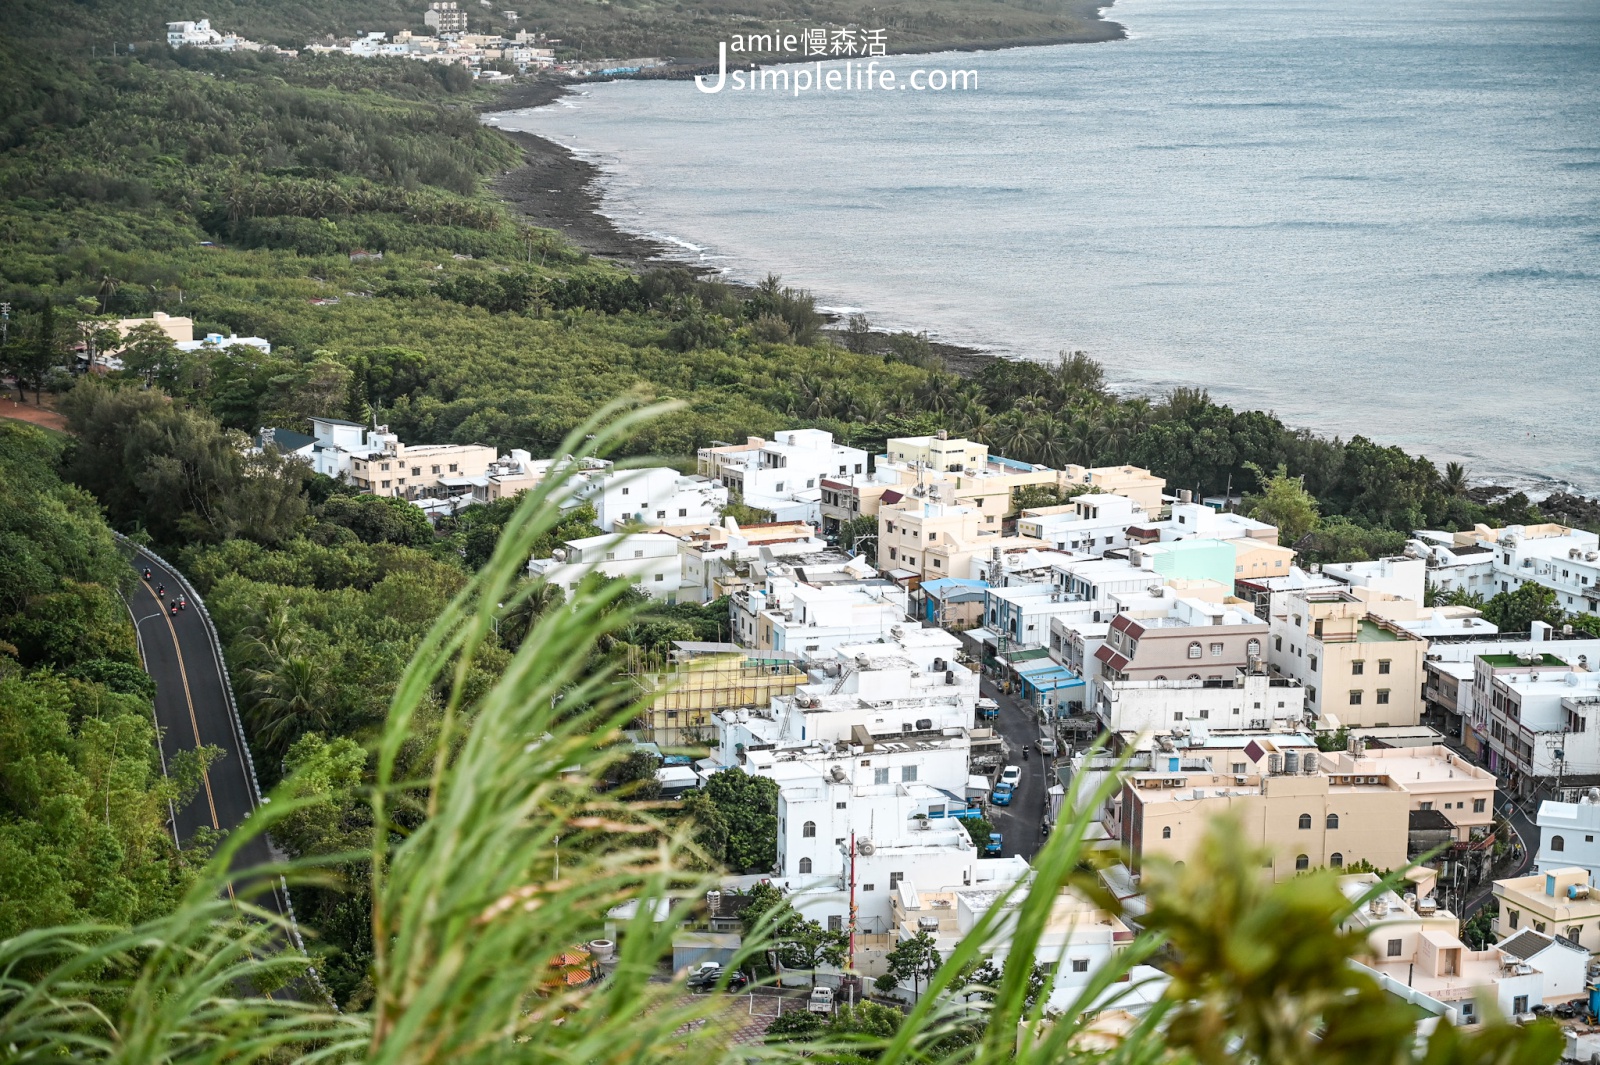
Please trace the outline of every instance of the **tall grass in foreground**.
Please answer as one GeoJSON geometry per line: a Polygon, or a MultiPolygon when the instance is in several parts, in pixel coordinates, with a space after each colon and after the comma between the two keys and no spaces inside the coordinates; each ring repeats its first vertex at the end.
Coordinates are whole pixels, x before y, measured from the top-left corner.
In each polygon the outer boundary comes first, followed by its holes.
{"type": "MultiPolygon", "coordinates": [[[[1093,877],[1094,854],[1082,842],[1094,801],[1077,803],[1037,858],[1034,880],[1014,890],[1015,909],[996,907],[932,978],[928,991],[892,1033],[869,1038],[836,1036],[790,1046],[724,1047],[698,1025],[728,1003],[723,996],[686,997],[680,985],[650,981],[671,949],[673,926],[642,905],[622,933],[616,970],[596,985],[569,987],[564,953],[601,933],[608,911],[629,900],[683,899],[673,916],[682,916],[713,880],[693,872],[691,828],[599,791],[611,741],[636,712],[635,695],[612,671],[592,668],[596,643],[628,622],[617,585],[596,588],[543,613],[493,688],[467,703],[462,680],[500,617],[538,590],[517,581],[533,542],[558,521],[567,478],[554,475],[524,499],[490,561],[444,611],[401,678],[377,752],[371,803],[378,830],[372,844],[373,1002],[364,1012],[338,1013],[316,1004],[274,915],[228,896],[228,859],[240,841],[296,811],[287,789],[228,842],[175,914],[129,931],[96,927],[42,929],[0,944],[0,1061],[85,1060],[135,1063],[265,1061],[610,1063],[811,1059],[824,1062],[1311,1062],[1546,1065],[1560,1053],[1555,1030],[1492,1024],[1469,1036],[1442,1026],[1426,1046],[1416,1042],[1413,1012],[1345,963],[1361,943],[1334,930],[1350,906],[1325,873],[1274,886],[1260,878],[1261,858],[1224,827],[1189,867],[1153,867],[1144,881],[1154,905],[1144,933],[1060,1009],[1046,1013],[1051,986],[1029,1000],[1030,965],[1058,892],[1069,884],[1117,910],[1093,877]],[[1121,987],[1130,967],[1159,953],[1174,976],[1171,996],[1115,1040],[1095,1031],[1086,1015],[1121,987]],[[969,1008],[966,980],[1003,921],[1014,944],[991,1006],[969,1008]],[[437,720],[437,740],[419,755],[416,749],[437,720]]],[[[606,452],[661,409],[611,409],[573,433],[564,450],[577,455],[606,452]]],[[[260,871],[304,880],[351,857],[346,854],[260,871]]],[[[762,950],[759,933],[744,946],[747,958],[762,950]]]]}

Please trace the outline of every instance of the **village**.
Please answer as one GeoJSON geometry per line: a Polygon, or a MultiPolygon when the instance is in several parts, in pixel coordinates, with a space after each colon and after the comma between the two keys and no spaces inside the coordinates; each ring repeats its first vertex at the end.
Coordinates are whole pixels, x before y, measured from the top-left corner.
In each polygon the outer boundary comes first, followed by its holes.
{"type": "MultiPolygon", "coordinates": [[[[1340,883],[1358,900],[1387,872],[1406,869],[1403,890],[1384,892],[1346,921],[1371,943],[1363,964],[1425,1016],[1473,1025],[1487,1000],[1508,1016],[1558,1015],[1584,1025],[1600,928],[1600,730],[1586,727],[1600,704],[1600,639],[1535,622],[1528,632],[1500,632],[1472,606],[1427,605],[1452,588],[1499,592],[1538,583],[1576,611],[1600,608],[1600,545],[1595,534],[1552,524],[1448,533],[1418,529],[1402,556],[1302,568],[1273,525],[1237,513],[1238,498],[1197,498],[1136,466],[1052,468],[1010,460],[948,433],[890,439],[876,455],[805,427],[700,449],[693,470],[533,456],[477,444],[409,445],[375,419],[370,426],[335,418],[261,430],[255,441],[363,492],[411,502],[432,521],[530,489],[555,471],[572,479],[566,507],[591,506],[601,532],[528,561],[527,575],[570,592],[592,572],[627,581],[661,603],[727,603],[726,640],[676,643],[666,667],[633,675],[648,708],[629,735],[650,760],[663,798],[683,798],[725,771],[772,779],[778,791],[776,856],[771,869],[729,878],[674,940],[674,966],[713,984],[740,949],[742,908],[768,888],[843,944],[841,962],[779,975],[827,1000],[917,994],[893,974],[920,945],[946,955],[993,906],[1012,906],[1053,826],[1086,812],[1092,846],[1120,855],[1097,874],[1121,905],[1116,917],[1073,888],[1061,891],[1036,961],[1058,970],[1055,996],[1070,1003],[1103,960],[1135,937],[1145,863],[1189,859],[1214,815],[1230,814],[1273,860],[1263,875],[1282,880],[1316,869],[1349,870],[1340,883]],[[765,520],[740,522],[725,514],[732,502],[765,520]]],[[[1130,1023],[1163,992],[1166,975],[1145,965],[1103,1005],[1130,1023]]],[[[194,338],[186,319],[154,323],[181,346],[266,345],[262,338],[194,338]]]]}

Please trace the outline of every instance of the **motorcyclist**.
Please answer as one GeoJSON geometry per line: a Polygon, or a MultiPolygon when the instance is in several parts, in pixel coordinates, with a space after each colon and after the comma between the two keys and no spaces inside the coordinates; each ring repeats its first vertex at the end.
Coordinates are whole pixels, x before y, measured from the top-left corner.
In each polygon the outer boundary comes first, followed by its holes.
{"type": "Polygon", "coordinates": [[[165,599],[165,592],[164,585],[158,585],[156,592],[159,598],[165,599]]]}
{"type": "Polygon", "coordinates": [[[1023,759],[1026,760],[1028,759],[1030,754],[1031,748],[1028,744],[1023,746],[1022,751],[1023,759]]]}
{"type": "Polygon", "coordinates": [[[170,614],[175,616],[179,611],[179,605],[175,599],[171,604],[169,610],[170,610],[170,614]]]}
{"type": "Polygon", "coordinates": [[[143,579],[148,580],[152,577],[152,572],[150,568],[146,567],[143,571],[143,579]]]}
{"type": "Polygon", "coordinates": [[[186,595],[180,593],[177,599],[177,605],[180,610],[186,610],[187,603],[186,600],[186,595]]]}

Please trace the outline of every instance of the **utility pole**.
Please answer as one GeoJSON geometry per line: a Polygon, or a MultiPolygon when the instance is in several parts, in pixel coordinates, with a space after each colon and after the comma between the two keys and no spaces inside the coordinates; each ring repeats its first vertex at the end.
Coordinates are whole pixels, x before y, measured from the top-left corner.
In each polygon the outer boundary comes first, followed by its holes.
{"type": "Polygon", "coordinates": [[[8,345],[9,323],[9,314],[11,307],[10,301],[0,301],[0,348],[8,345]]]}

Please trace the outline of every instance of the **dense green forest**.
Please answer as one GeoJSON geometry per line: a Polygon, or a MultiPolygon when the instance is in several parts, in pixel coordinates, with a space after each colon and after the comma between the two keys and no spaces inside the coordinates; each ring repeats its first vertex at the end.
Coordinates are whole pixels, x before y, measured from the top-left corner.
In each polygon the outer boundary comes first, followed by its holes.
{"type": "MultiPolygon", "coordinates": [[[[994,361],[969,378],[949,371],[922,336],[832,332],[808,296],[772,280],[751,290],[716,284],[671,267],[631,274],[525,225],[484,191],[488,179],[519,163],[518,149],[475,119],[491,98],[456,69],[413,63],[142,50],[111,56],[91,40],[143,39],[151,7],[50,4],[59,46],[39,46],[41,22],[7,38],[0,72],[0,297],[12,306],[0,363],[28,399],[56,390],[76,439],[1,426],[0,726],[5,743],[0,933],[89,917],[126,925],[170,906],[192,870],[165,838],[162,809],[179,788],[152,771],[148,693],[116,590],[127,575],[102,519],[167,551],[205,593],[223,638],[264,783],[284,782],[304,805],[273,831],[293,857],[333,855],[368,846],[374,821],[356,786],[367,783],[398,680],[441,609],[491,559],[515,504],[473,508],[435,532],[410,506],[363,496],[239,444],[264,424],[301,429],[309,415],[378,416],[410,443],[474,441],[547,453],[617,395],[675,399],[679,410],[635,427],[619,451],[680,460],[713,440],[815,424],[868,448],[893,435],[949,428],[1028,461],[1145,464],[1177,487],[1246,489],[1266,514],[1279,506],[1307,558],[1363,558],[1394,550],[1410,528],[1536,519],[1526,498],[1475,501],[1465,475],[1359,438],[1344,443],[1286,427],[1268,413],[1235,411],[1191,390],[1152,399],[1112,395],[1092,359],[1070,355],[1054,366],[994,361]],[[108,321],[158,311],[195,318],[198,330],[269,337],[272,355],[243,347],[187,356],[149,332],[135,336],[123,375],[72,385],[73,346],[104,347],[108,321]]],[[[358,1008],[372,1000],[374,955],[367,865],[356,860],[296,895],[314,950],[339,1001],[358,1008]]],[[[518,585],[513,605],[461,674],[438,677],[414,705],[396,771],[424,775],[452,697],[469,706],[489,691],[557,600],[518,585]]],[[[610,603],[618,618],[584,653],[595,669],[660,654],[673,638],[717,639],[723,607],[658,609],[623,595],[610,603]]],[[[317,31],[391,10],[371,4],[227,4],[204,11],[270,37],[272,18],[317,31]]],[[[704,810],[701,857],[760,868],[769,832],[731,797],[721,821],[704,810]]],[[[581,509],[540,529],[530,551],[595,530],[581,509]]],[[[590,14],[603,27],[666,9],[603,3],[590,14]]],[[[426,801],[412,796],[389,812],[402,833],[425,821],[426,801]]],[[[40,4],[6,4],[5,28],[45,17],[40,4]]],[[[1508,604],[1503,617],[1521,617],[1541,604],[1508,604]]]]}

